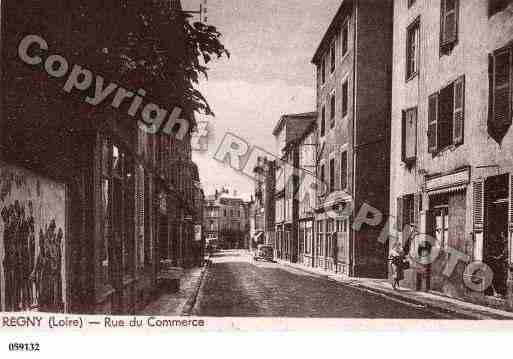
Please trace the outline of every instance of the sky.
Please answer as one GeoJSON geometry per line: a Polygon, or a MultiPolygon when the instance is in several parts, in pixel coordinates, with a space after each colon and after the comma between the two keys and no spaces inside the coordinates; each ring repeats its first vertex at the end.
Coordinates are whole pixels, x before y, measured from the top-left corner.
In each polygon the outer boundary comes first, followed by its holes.
{"type": "MultiPolygon", "coordinates": [[[[282,114],[315,111],[315,67],[310,63],[314,53],[340,4],[339,0],[207,0],[208,23],[217,27],[223,35],[221,40],[231,55],[230,59],[225,58],[211,62],[208,81],[202,81],[200,88],[213,109],[215,117],[198,116],[198,120],[209,122],[208,152],[193,152],[193,159],[199,167],[201,181],[206,194],[213,194],[215,190],[225,187],[246,199],[253,193],[254,185],[251,179],[214,159],[214,155],[226,132],[230,132],[242,138],[252,146],[258,146],[276,154],[272,131],[282,114]]],[[[182,0],[183,10],[195,10],[199,8],[200,0],[182,0]]]]}

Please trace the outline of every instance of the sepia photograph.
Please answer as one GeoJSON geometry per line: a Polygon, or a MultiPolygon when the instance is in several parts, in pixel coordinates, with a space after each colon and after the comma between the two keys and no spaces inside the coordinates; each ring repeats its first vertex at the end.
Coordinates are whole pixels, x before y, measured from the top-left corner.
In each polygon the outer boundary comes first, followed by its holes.
{"type": "MultiPolygon", "coordinates": [[[[502,328],[510,328],[513,313],[513,0],[0,0],[0,330],[68,330],[113,332],[133,328],[155,333],[164,331],[345,329],[386,330],[404,328],[474,328],[499,321],[502,328]]],[[[8,352],[40,350],[38,342],[8,342],[8,352]]]]}

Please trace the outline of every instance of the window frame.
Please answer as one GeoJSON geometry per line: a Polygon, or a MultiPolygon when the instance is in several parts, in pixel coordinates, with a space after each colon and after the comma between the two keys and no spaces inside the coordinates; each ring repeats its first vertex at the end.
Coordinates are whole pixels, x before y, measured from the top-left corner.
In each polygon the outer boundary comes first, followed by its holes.
{"type": "Polygon", "coordinates": [[[441,0],[440,5],[440,39],[439,43],[440,49],[440,56],[446,54],[452,50],[458,42],[459,36],[459,22],[460,4],[460,0],[441,0]],[[448,12],[450,12],[454,12],[455,30],[453,36],[450,38],[446,38],[447,35],[445,34],[446,28],[446,22],[448,14],[446,7],[448,1],[454,1],[454,10],[448,12]]]}
{"type": "Polygon", "coordinates": [[[405,61],[406,59],[405,68],[405,81],[407,82],[411,80],[416,77],[419,73],[419,65],[421,56],[420,51],[420,44],[421,40],[420,35],[420,16],[419,16],[409,24],[406,29],[406,40],[405,61]],[[409,53],[411,49],[410,42],[410,34],[412,31],[416,31],[416,44],[414,54],[409,53]],[[411,65],[410,57],[412,54],[415,66],[415,69],[410,69],[410,63],[411,65]]]}
{"type": "Polygon", "coordinates": [[[324,103],[321,107],[321,115],[320,134],[320,138],[325,137],[326,131],[326,107],[324,103]]]}
{"type": "Polygon", "coordinates": [[[349,167],[348,156],[348,152],[347,150],[343,150],[340,155],[341,156],[340,165],[340,190],[344,191],[348,189],[348,178],[349,176],[348,171],[349,167]],[[343,167],[344,162],[345,164],[345,170],[343,167]],[[345,162],[344,160],[345,157],[345,162]]]}
{"type": "Polygon", "coordinates": [[[349,82],[347,77],[343,79],[342,88],[342,105],[341,103],[342,119],[344,119],[348,115],[349,99],[349,82]]]}
{"type": "Polygon", "coordinates": [[[335,191],[336,191],[336,160],[335,156],[330,156],[329,163],[329,192],[331,193],[335,191]]]}
{"type": "Polygon", "coordinates": [[[341,52],[342,60],[349,52],[349,21],[347,18],[342,25],[341,36],[341,52]]]}
{"type": "Polygon", "coordinates": [[[336,44],[337,40],[336,36],[335,36],[332,41],[329,48],[330,66],[330,74],[333,74],[335,71],[336,67],[336,63],[337,59],[336,52],[337,47],[336,44]]]}
{"type": "Polygon", "coordinates": [[[428,130],[427,134],[428,138],[428,153],[430,153],[434,156],[448,149],[454,149],[464,144],[465,122],[465,94],[466,90],[465,81],[465,75],[463,74],[454,79],[428,97],[428,130]],[[445,144],[441,144],[441,134],[443,130],[441,126],[441,105],[442,107],[441,92],[445,90],[452,86],[452,115],[449,127],[452,135],[449,138],[449,142],[445,144]],[[458,83],[461,83],[462,88],[461,97],[462,105],[460,108],[456,108],[456,95],[458,83]],[[456,117],[459,112],[461,115],[461,136],[457,137],[455,135],[455,131],[456,117]],[[430,112],[430,102],[432,99],[436,99],[436,119],[432,120],[430,112]],[[435,125],[436,131],[434,138],[436,141],[436,146],[430,146],[430,136],[434,136],[431,132],[431,126],[435,125]]]}
{"type": "Polygon", "coordinates": [[[402,111],[402,126],[401,157],[401,161],[409,165],[415,163],[417,157],[418,145],[417,147],[418,137],[418,107],[414,106],[406,109],[402,111]],[[414,148],[414,155],[410,157],[406,157],[407,139],[406,137],[407,133],[406,128],[407,130],[407,125],[408,115],[414,112],[415,120],[415,126],[414,124],[415,129],[414,148]]]}
{"type": "Polygon", "coordinates": [[[336,89],[332,90],[329,97],[330,99],[330,129],[332,129],[335,127],[336,115],[336,89]]]}

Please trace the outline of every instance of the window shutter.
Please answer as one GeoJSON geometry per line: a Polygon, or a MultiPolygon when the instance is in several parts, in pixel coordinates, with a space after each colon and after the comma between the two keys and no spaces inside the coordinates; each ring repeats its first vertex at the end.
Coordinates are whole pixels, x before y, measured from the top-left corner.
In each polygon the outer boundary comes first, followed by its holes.
{"type": "Polygon", "coordinates": [[[404,224],[403,219],[404,201],[403,197],[398,197],[397,200],[397,209],[396,224],[397,228],[396,229],[400,232],[402,232],[404,224]]]}
{"type": "Polygon", "coordinates": [[[459,5],[459,0],[442,0],[441,7],[441,44],[442,46],[451,44],[457,40],[458,25],[459,5]]]}
{"type": "Polygon", "coordinates": [[[513,174],[510,174],[510,182],[509,189],[510,187],[509,196],[509,224],[510,232],[513,232],[513,174]]]}
{"type": "Polygon", "coordinates": [[[422,193],[416,193],[414,196],[414,221],[415,229],[418,231],[420,227],[420,212],[422,209],[422,193]]]}
{"type": "Polygon", "coordinates": [[[429,96],[428,103],[428,153],[434,153],[437,151],[438,143],[438,134],[437,136],[438,128],[438,92],[429,96]]]}
{"type": "Polygon", "coordinates": [[[406,120],[407,112],[403,110],[402,113],[402,123],[401,121],[402,126],[402,130],[401,153],[401,160],[404,162],[406,158],[406,128],[407,122],[406,120]]]}
{"type": "Polygon", "coordinates": [[[482,232],[484,227],[484,180],[478,180],[473,182],[473,226],[475,232],[482,232]]]}
{"type": "Polygon", "coordinates": [[[464,76],[462,76],[456,80],[454,84],[454,98],[453,131],[453,143],[456,145],[461,145],[464,141],[464,131],[465,93],[465,80],[464,76]]]}
{"type": "Polygon", "coordinates": [[[488,124],[489,135],[496,141],[500,143],[511,125],[512,121],[511,116],[511,53],[510,48],[500,51],[494,54],[491,64],[491,78],[492,90],[491,94],[492,100],[492,106],[491,117],[488,124]]]}

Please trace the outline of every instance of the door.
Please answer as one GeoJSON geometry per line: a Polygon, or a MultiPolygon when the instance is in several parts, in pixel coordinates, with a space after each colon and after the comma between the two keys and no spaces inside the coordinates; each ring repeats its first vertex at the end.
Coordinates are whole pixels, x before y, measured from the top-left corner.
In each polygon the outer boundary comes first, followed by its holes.
{"type": "Polygon", "coordinates": [[[487,295],[493,295],[502,297],[506,295],[507,286],[506,286],[508,270],[508,245],[507,228],[508,214],[507,216],[508,204],[506,201],[490,203],[487,212],[488,218],[487,222],[488,226],[486,233],[484,252],[484,262],[491,268],[493,275],[492,286],[489,287],[485,293],[487,295]]]}
{"type": "Polygon", "coordinates": [[[434,232],[438,247],[442,249],[446,248],[448,240],[449,228],[449,224],[448,207],[444,206],[440,206],[442,207],[435,208],[433,212],[434,218],[435,219],[434,226],[435,224],[434,232]]]}

